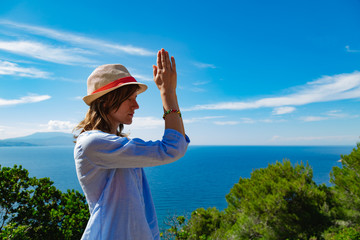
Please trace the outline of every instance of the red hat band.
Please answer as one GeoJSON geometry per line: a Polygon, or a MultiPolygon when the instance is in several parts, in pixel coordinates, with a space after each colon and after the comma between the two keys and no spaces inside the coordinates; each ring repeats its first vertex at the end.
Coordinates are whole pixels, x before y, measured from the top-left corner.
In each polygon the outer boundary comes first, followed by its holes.
{"type": "Polygon", "coordinates": [[[91,93],[93,94],[113,88],[121,85],[127,83],[132,82],[137,83],[137,81],[132,76],[128,76],[128,77],[121,78],[112,82],[109,83],[102,87],[98,89],[91,93]]]}

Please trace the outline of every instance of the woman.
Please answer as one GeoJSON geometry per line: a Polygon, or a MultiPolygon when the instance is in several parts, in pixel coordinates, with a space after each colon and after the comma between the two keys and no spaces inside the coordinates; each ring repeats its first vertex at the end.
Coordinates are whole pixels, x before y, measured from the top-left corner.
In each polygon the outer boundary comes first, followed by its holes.
{"type": "Polygon", "coordinates": [[[162,141],[146,142],[140,139],[128,139],[122,132],[124,124],[131,124],[135,110],[139,108],[136,99],[137,95],[145,91],[147,86],[136,81],[130,74],[124,66],[115,64],[99,66],[88,78],[88,95],[82,99],[90,106],[85,118],[76,128],[80,133],[77,139],[74,153],[77,175],[89,205],[90,218],[81,239],[99,239],[144,240],[160,239],[156,214],[149,187],[143,168],[151,166],[163,165],[177,160],[185,154],[189,141],[185,133],[176,95],[176,88],[177,78],[175,60],[162,48],[157,55],[157,66],[153,66],[153,74],[155,83],[160,91],[164,112],[165,129],[162,141]]]}

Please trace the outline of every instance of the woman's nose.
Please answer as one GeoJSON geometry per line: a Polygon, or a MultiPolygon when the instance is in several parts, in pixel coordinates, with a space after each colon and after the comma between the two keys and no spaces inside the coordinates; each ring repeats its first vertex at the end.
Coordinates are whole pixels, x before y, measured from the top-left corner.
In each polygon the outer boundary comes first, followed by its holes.
{"type": "Polygon", "coordinates": [[[134,109],[139,109],[139,106],[136,100],[134,102],[133,108],[134,106],[134,109]]]}

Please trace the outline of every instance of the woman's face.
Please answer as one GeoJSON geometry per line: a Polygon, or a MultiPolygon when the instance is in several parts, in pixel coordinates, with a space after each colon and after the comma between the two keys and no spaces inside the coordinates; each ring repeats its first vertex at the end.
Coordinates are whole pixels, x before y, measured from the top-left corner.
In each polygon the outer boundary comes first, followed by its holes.
{"type": "Polygon", "coordinates": [[[131,124],[136,109],[139,109],[139,106],[136,100],[137,96],[136,92],[133,94],[127,99],[123,102],[121,104],[119,108],[111,111],[108,115],[108,117],[113,127],[117,129],[117,127],[121,124],[131,124]]]}

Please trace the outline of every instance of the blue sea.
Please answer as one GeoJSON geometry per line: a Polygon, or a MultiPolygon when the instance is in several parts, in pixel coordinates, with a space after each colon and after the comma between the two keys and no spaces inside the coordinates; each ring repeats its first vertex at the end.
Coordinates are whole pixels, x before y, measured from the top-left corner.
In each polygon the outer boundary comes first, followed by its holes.
{"type": "MultiPolygon", "coordinates": [[[[145,169],[151,188],[153,198],[156,208],[160,227],[164,227],[164,221],[168,216],[177,215],[186,215],[198,208],[216,207],[222,211],[227,205],[225,197],[240,177],[249,179],[251,172],[255,169],[267,167],[271,163],[288,159],[293,163],[308,162],[313,169],[314,181],[319,184],[324,183],[329,185],[329,174],[333,166],[341,166],[340,159],[342,155],[349,154],[355,146],[189,146],[186,156],[171,164],[145,169]]],[[[56,187],[63,191],[70,189],[75,189],[82,192],[76,176],[73,155],[73,148],[68,146],[50,147],[0,147],[0,165],[11,167],[15,164],[20,165],[29,170],[30,176],[43,177],[50,177],[56,187]]]]}

